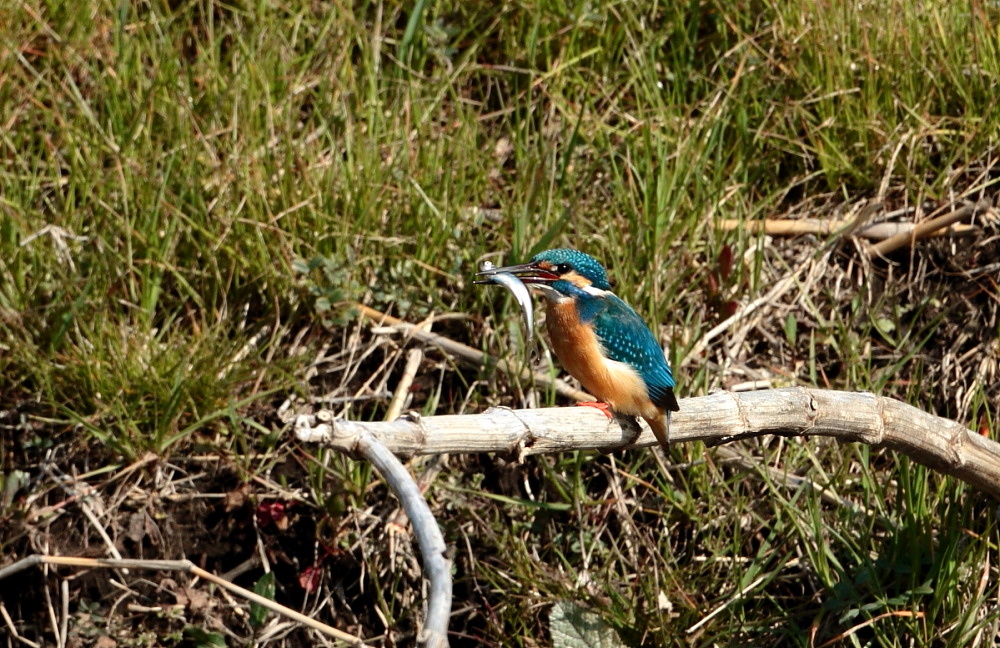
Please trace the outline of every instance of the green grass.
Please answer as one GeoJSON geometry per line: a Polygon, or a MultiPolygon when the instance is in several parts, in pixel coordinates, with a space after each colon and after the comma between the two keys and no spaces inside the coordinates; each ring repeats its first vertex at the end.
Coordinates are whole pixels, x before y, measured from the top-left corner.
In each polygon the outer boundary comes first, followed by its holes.
{"type": "MultiPolygon", "coordinates": [[[[894,207],[946,200],[976,183],[997,150],[1000,11],[991,3],[901,0],[889,3],[746,2],[632,3],[315,3],[303,6],[262,2],[80,3],[35,0],[8,10],[0,23],[0,395],[4,477],[37,467],[44,450],[54,448],[74,467],[130,462],[151,451],[175,463],[203,453],[233,461],[240,484],[274,471],[316,503],[314,539],[362,574],[344,590],[365,635],[410,630],[420,608],[416,586],[362,529],[381,531],[393,505],[365,467],[339,456],[311,464],[283,438],[274,411],[287,395],[354,394],[367,379],[391,391],[399,373],[399,350],[377,343],[343,305],[355,299],[414,321],[442,311],[469,314],[435,329],[497,355],[512,348],[514,308],[505,297],[470,284],[476,261],[491,252],[510,262],[557,244],[580,247],[607,262],[621,295],[664,329],[684,397],[750,378],[730,372],[724,335],[699,359],[679,365],[701,336],[726,316],[726,303],[756,299],[781,275],[811,262],[828,263],[846,282],[815,285],[794,310],[794,334],[783,316],[752,335],[741,368],[788,382],[880,392],[966,422],[994,425],[998,393],[988,381],[949,374],[949,339],[969,367],[996,352],[997,327],[983,314],[997,294],[959,289],[906,255],[849,276],[859,252],[846,245],[822,262],[823,241],[763,242],[760,235],[714,228],[717,219],[779,216],[805,204],[844,206],[866,198],[894,207]],[[337,358],[310,382],[304,372],[324,343],[337,358]],[[362,525],[343,522],[369,505],[376,515],[362,525]],[[983,339],[961,337],[961,324],[979,322],[983,339]],[[471,208],[500,209],[498,221],[471,208]]],[[[548,604],[567,597],[592,607],[632,645],[817,645],[848,631],[840,645],[988,645],[997,628],[996,516],[985,497],[902,459],[860,448],[788,440],[748,445],[759,455],[871,509],[868,516],[823,503],[811,489],[788,490],[691,446],[672,451],[679,468],[663,474],[647,452],[613,458],[579,454],[536,459],[518,473],[486,457],[453,459],[429,493],[456,553],[456,618],[454,645],[548,645],[548,604]],[[684,632],[722,605],[722,611],[690,635],[684,632]]],[[[431,354],[413,404],[426,415],[524,403],[532,388],[483,375],[431,354]]],[[[28,489],[0,513],[4,522],[25,516],[33,500],[28,489]]],[[[380,418],[384,402],[341,405],[348,417],[380,418]]],[[[0,533],[5,562],[26,549],[20,535],[0,533]]]]}

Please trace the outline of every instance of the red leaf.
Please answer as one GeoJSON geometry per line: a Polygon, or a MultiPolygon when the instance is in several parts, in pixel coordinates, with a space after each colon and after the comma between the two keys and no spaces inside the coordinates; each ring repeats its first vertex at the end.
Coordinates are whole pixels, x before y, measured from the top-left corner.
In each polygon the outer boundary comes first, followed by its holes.
{"type": "Polygon", "coordinates": [[[728,282],[732,274],[733,262],[733,252],[730,244],[725,244],[720,252],[718,261],[719,271],[723,282],[728,282]]]}
{"type": "Polygon", "coordinates": [[[299,574],[298,579],[299,584],[307,593],[314,593],[319,586],[322,573],[321,567],[317,564],[308,567],[299,574]]]}
{"type": "Polygon", "coordinates": [[[285,502],[275,501],[273,502],[263,502],[258,505],[256,511],[256,515],[258,526],[263,527],[274,524],[282,529],[287,528],[287,512],[285,502]]]}

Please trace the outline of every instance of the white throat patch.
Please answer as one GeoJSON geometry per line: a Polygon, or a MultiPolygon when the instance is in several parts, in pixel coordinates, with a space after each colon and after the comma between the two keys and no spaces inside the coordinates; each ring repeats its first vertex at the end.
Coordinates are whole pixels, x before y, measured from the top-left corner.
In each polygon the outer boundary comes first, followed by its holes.
{"type": "Polygon", "coordinates": [[[588,285],[582,288],[583,291],[593,296],[598,297],[604,297],[608,295],[610,291],[599,289],[592,285],[588,285]]]}
{"type": "MultiPolygon", "coordinates": [[[[548,285],[544,284],[529,284],[529,287],[538,291],[550,302],[559,302],[569,300],[573,299],[565,295],[548,285]]],[[[579,289],[590,295],[596,297],[605,297],[612,294],[610,291],[599,289],[590,284],[579,289]]]]}

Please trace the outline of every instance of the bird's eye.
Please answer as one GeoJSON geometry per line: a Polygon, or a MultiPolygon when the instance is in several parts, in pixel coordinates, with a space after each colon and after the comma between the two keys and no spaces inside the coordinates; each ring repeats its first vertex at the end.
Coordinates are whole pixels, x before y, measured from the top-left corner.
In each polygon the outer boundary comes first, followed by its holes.
{"type": "Polygon", "coordinates": [[[556,268],[557,272],[561,275],[569,272],[573,269],[569,263],[560,263],[556,268]]]}

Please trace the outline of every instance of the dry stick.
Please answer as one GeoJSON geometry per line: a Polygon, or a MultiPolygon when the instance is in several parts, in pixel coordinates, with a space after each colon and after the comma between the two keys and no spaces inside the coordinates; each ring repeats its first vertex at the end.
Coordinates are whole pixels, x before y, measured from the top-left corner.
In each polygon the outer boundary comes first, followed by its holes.
{"type": "Polygon", "coordinates": [[[52,565],[88,568],[139,569],[186,572],[217,585],[235,594],[274,612],[292,619],[356,648],[374,648],[359,638],[315,620],[307,616],[221,578],[197,566],[189,560],[159,560],[113,559],[43,555],[35,554],[0,569],[0,581],[32,566],[41,565],[52,565]]]}
{"type": "Polygon", "coordinates": [[[386,413],[385,420],[392,420],[396,418],[401,414],[406,401],[406,397],[409,392],[424,356],[422,349],[411,349],[408,353],[404,371],[396,388],[386,413]]]}
{"type": "Polygon", "coordinates": [[[8,636],[32,648],[41,648],[41,644],[32,641],[19,635],[13,620],[10,616],[4,605],[2,600],[0,600],[0,616],[2,616],[10,634],[8,636]]]}
{"type": "MultiPolygon", "coordinates": [[[[422,330],[418,325],[411,324],[362,304],[353,304],[364,316],[372,320],[388,324],[424,343],[435,345],[445,352],[474,365],[483,366],[491,363],[490,357],[478,350],[440,335],[422,330]]],[[[542,372],[534,372],[517,367],[507,360],[502,359],[497,362],[497,366],[508,374],[520,376],[524,380],[532,380],[536,385],[546,388],[554,388],[557,393],[563,396],[579,400],[594,400],[592,397],[561,380],[554,379],[542,372]]]]}
{"type": "MultiPolygon", "coordinates": [[[[924,465],[964,481],[1000,499],[1000,445],[951,420],[940,418],[898,401],[865,392],[843,392],[795,387],[767,391],[740,393],[721,392],[702,397],[683,399],[671,422],[671,439],[677,442],[701,440],[710,446],[767,434],[783,436],[831,436],[842,442],[859,442],[899,452],[924,465]]],[[[334,421],[329,412],[298,416],[294,426],[301,441],[321,442],[345,452],[354,452],[359,438],[370,435],[399,455],[454,453],[505,452],[519,456],[589,449],[616,450],[629,440],[629,432],[590,407],[519,410],[495,408],[481,414],[402,418],[392,422],[334,421]]],[[[646,424],[642,424],[643,432],[634,447],[652,446],[657,442],[646,424]]]]}
{"type": "MultiPolygon", "coordinates": [[[[802,219],[771,219],[747,221],[736,219],[721,219],[716,227],[726,231],[741,230],[752,233],[761,233],[777,236],[794,236],[808,234],[814,234],[824,236],[836,233],[851,226],[854,220],[826,220],[811,218],[802,219]]],[[[907,222],[882,222],[859,228],[853,235],[870,239],[884,240],[896,236],[911,236],[919,225],[907,222]]],[[[973,225],[954,224],[950,227],[942,228],[927,236],[967,235],[975,233],[976,229],[973,225]]]]}
{"type": "Polygon", "coordinates": [[[951,212],[916,225],[912,232],[905,232],[892,237],[871,246],[868,251],[869,258],[875,258],[886,255],[898,249],[911,244],[917,240],[929,236],[933,233],[949,226],[956,222],[972,215],[978,211],[988,209],[991,204],[987,201],[982,201],[975,203],[967,203],[961,207],[951,212]]]}
{"type": "MultiPolygon", "coordinates": [[[[452,583],[442,535],[415,481],[393,454],[440,454],[452,452],[507,452],[522,458],[529,454],[593,448],[605,450],[620,448],[631,436],[599,414],[581,408],[530,410],[493,409],[482,415],[459,415],[422,418],[416,415],[386,423],[336,422],[328,411],[296,417],[295,431],[303,442],[322,442],[347,453],[360,453],[373,463],[403,504],[417,536],[431,590],[427,616],[420,640],[425,645],[446,646],[452,583]]],[[[701,440],[711,445],[764,434],[791,436],[825,435],[897,450],[924,464],[957,477],[1000,498],[1000,446],[951,421],[938,418],[894,400],[863,393],[849,393],[795,388],[739,395],[726,393],[688,400],[674,423],[677,441],[701,440]]],[[[414,337],[479,365],[488,358],[481,352],[359,304],[365,316],[395,325],[414,337]]],[[[775,286],[766,298],[753,303],[718,328],[717,334],[789,286],[798,273],[775,286]]],[[[647,426],[635,446],[656,444],[647,426]]],[[[777,475],[787,485],[794,485],[795,476],[777,475]]],[[[579,399],[587,396],[572,388],[566,395],[579,399]]],[[[512,370],[508,362],[502,368],[512,370]]]]}
{"type": "MultiPolygon", "coordinates": [[[[424,497],[420,487],[400,460],[375,436],[363,432],[350,440],[350,444],[339,448],[351,454],[360,455],[372,464],[401,503],[410,522],[423,558],[423,571],[429,583],[429,593],[424,625],[418,636],[419,645],[431,648],[446,648],[448,644],[447,630],[451,612],[453,585],[451,575],[451,563],[445,556],[447,548],[440,528],[424,497]]],[[[323,411],[316,415],[320,421],[330,420],[329,412],[323,411]]]]}
{"type": "MultiPolygon", "coordinates": [[[[401,414],[406,400],[406,396],[411,387],[424,356],[422,349],[411,349],[408,353],[405,368],[383,420],[390,421],[395,420],[401,414]]],[[[432,482],[441,469],[440,459],[443,455],[438,455],[425,466],[421,475],[417,481],[417,485],[422,494],[426,492],[432,482]]],[[[405,510],[399,508],[390,518],[389,527],[405,528],[406,522],[405,510]]]]}

